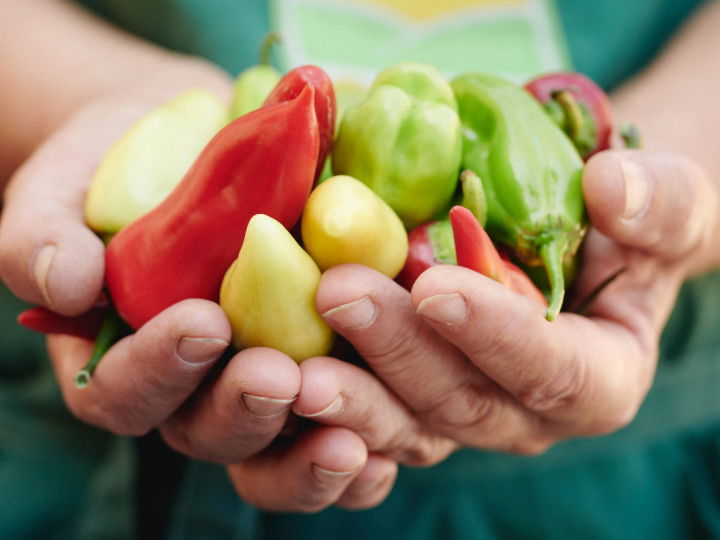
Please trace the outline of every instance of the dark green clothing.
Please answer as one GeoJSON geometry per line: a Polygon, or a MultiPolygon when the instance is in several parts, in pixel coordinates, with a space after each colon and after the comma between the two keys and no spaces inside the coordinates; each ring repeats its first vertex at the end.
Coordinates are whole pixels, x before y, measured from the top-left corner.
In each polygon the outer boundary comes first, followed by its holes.
{"type": "MultiPolygon", "coordinates": [[[[662,339],[661,357],[656,382],[633,424],[613,435],[561,443],[542,456],[527,458],[464,449],[432,469],[401,469],[398,482],[387,501],[374,510],[350,512],[332,508],[316,515],[268,514],[240,502],[234,493],[222,467],[188,460],[176,487],[148,480],[148,471],[176,472],[165,455],[153,462],[156,452],[138,454],[134,441],[106,434],[75,421],[65,410],[44,353],[42,339],[16,327],[13,320],[21,305],[4,290],[0,296],[0,402],[0,538],[132,538],[139,518],[149,512],[169,512],[167,535],[171,538],[279,538],[388,538],[405,539],[444,538],[720,538],[720,325],[720,271],[686,283],[662,339]],[[139,488],[143,504],[134,503],[139,488]]],[[[158,0],[143,2],[124,0],[84,0],[86,4],[111,21],[166,46],[210,58],[234,74],[253,63],[270,19],[263,0],[158,0]]],[[[585,2],[557,0],[574,67],[610,88],[642,67],[700,1],[665,0],[585,2]]]]}

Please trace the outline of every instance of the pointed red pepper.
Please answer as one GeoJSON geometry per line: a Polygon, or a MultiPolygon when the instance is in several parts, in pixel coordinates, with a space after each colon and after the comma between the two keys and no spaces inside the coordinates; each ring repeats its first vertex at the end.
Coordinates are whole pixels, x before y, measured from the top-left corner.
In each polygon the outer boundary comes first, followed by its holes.
{"type": "Polygon", "coordinates": [[[489,236],[473,214],[468,209],[461,206],[454,206],[450,212],[450,221],[452,226],[457,260],[458,265],[474,270],[501,283],[510,289],[525,296],[536,300],[547,308],[547,300],[543,294],[520,268],[500,255],[489,236]]]}
{"type": "Polygon", "coordinates": [[[320,136],[320,145],[315,179],[317,179],[322,171],[327,155],[332,145],[334,137],[336,110],[336,100],[332,81],[324,70],[314,65],[305,65],[293,69],[286,74],[282,78],[266,98],[264,105],[279,103],[291,100],[298,96],[306,86],[310,86],[315,89],[314,104],[320,136]]]}
{"type": "Polygon", "coordinates": [[[91,340],[95,339],[107,314],[109,307],[105,301],[104,305],[97,304],[83,314],[76,316],[64,316],[40,306],[30,308],[20,313],[17,318],[17,322],[22,326],[31,330],[48,334],[64,334],[91,340]]]}
{"type": "Polygon", "coordinates": [[[317,167],[320,138],[314,103],[315,89],[308,83],[292,100],[262,107],[238,118],[218,133],[208,144],[181,182],[161,204],[117,233],[108,244],[106,255],[106,282],[111,300],[124,321],[136,329],[167,307],[186,298],[217,299],[223,275],[237,255],[249,220],[254,214],[263,213],[271,216],[290,229],[298,220],[311,189],[317,167]]]}

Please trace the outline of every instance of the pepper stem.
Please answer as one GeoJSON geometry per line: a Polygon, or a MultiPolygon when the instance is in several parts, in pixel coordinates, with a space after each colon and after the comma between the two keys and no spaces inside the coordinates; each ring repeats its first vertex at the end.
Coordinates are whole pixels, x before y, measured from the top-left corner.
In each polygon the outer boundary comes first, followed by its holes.
{"type": "Polygon", "coordinates": [[[569,90],[564,89],[552,92],[552,99],[556,101],[560,106],[564,114],[566,126],[568,130],[568,134],[573,141],[577,140],[581,133],[585,120],[581,109],[576,99],[569,90]]]}
{"type": "Polygon", "coordinates": [[[563,302],[565,293],[565,289],[563,265],[563,260],[567,247],[567,243],[564,236],[555,236],[549,241],[543,244],[540,248],[539,253],[546,270],[550,284],[550,295],[548,301],[548,307],[545,313],[545,318],[549,321],[553,321],[557,316],[561,309],[563,302]]]}
{"type": "Polygon", "coordinates": [[[119,337],[124,331],[125,325],[118,315],[112,307],[103,321],[94,346],[90,359],[77,373],[75,377],[75,383],[78,388],[85,388],[89,383],[92,375],[100,361],[109,348],[117,341],[119,337]]]}
{"type": "Polygon", "coordinates": [[[281,36],[279,32],[270,32],[264,39],[261,45],[259,56],[259,61],[260,65],[269,66],[271,63],[271,55],[273,46],[277,44],[281,43],[281,36]]]}

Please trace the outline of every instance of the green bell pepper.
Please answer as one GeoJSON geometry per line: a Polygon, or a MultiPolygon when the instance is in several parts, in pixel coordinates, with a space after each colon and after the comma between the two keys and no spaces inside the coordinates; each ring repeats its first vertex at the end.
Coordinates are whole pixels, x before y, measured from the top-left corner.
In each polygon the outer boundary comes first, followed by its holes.
{"type": "Polygon", "coordinates": [[[408,229],[429,219],[448,205],[457,185],[462,148],[460,128],[456,102],[450,87],[443,77],[434,67],[418,63],[402,63],[384,70],[377,76],[364,100],[346,111],[341,121],[332,156],[333,172],[350,175],[364,182],[393,208],[408,229]]]}
{"type": "Polygon", "coordinates": [[[581,184],[583,161],[569,138],[553,123],[540,106],[524,89],[495,76],[484,74],[465,74],[451,81],[463,127],[463,167],[473,170],[481,178],[487,202],[487,230],[492,238],[512,248],[519,260],[528,266],[544,266],[550,285],[549,306],[546,313],[547,320],[553,320],[561,309],[565,288],[564,266],[571,263],[586,230],[587,222],[581,184]]]}

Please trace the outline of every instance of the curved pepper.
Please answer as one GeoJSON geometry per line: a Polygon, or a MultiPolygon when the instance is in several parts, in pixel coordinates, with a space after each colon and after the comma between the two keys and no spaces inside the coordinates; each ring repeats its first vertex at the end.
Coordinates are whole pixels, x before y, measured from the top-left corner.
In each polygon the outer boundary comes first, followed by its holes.
{"type": "Polygon", "coordinates": [[[220,98],[209,91],[197,88],[185,91],[167,103],[151,111],[134,124],[107,152],[93,177],[86,200],[85,209],[85,219],[89,226],[97,232],[113,234],[148,211],[164,199],[181,180],[205,145],[228,121],[227,107],[220,98]]]}
{"type": "Polygon", "coordinates": [[[363,183],[349,176],[339,175],[328,179],[313,190],[307,202],[302,220],[302,237],[304,247],[323,270],[335,265],[345,263],[359,263],[374,269],[392,278],[400,271],[406,259],[408,247],[407,234],[400,219],[383,200],[363,183]]]}
{"type": "Polygon", "coordinates": [[[333,144],[335,130],[336,100],[332,81],[324,70],[314,65],[305,65],[293,69],[284,76],[266,98],[265,105],[283,102],[293,99],[308,86],[312,87],[315,91],[314,96],[314,104],[320,138],[315,179],[319,178],[327,156],[333,144]]]}
{"type": "Polygon", "coordinates": [[[523,271],[507,259],[504,259],[496,249],[487,233],[473,214],[467,209],[461,206],[454,206],[449,213],[458,265],[474,270],[502,284],[516,292],[539,302],[542,306],[547,307],[547,300],[543,294],[523,271]]]}
{"type": "Polygon", "coordinates": [[[551,288],[548,308],[545,315],[548,320],[553,320],[561,309],[565,290],[564,264],[574,257],[585,231],[587,223],[581,185],[583,162],[570,140],[550,119],[535,100],[522,88],[495,76],[483,74],[468,74],[456,78],[451,84],[457,98],[464,130],[463,167],[471,169],[480,176],[487,201],[487,230],[493,239],[511,248],[522,263],[532,266],[544,266],[551,288]]]}
{"type": "Polygon", "coordinates": [[[314,88],[308,86],[291,101],[262,107],[235,120],[216,135],[205,148],[179,185],[161,204],[117,233],[108,244],[106,255],[106,281],[111,300],[124,320],[136,329],[165,308],[186,298],[202,298],[216,300],[224,273],[238,253],[248,221],[255,213],[267,213],[289,228],[298,220],[313,183],[319,147],[319,135],[314,103],[314,88]]]}
{"type": "Polygon", "coordinates": [[[248,224],[245,239],[237,257],[225,275],[220,293],[220,304],[227,315],[232,327],[234,345],[239,348],[258,346],[272,347],[285,353],[298,362],[310,357],[327,354],[333,344],[333,332],[318,314],[315,305],[315,296],[321,275],[320,270],[313,260],[298,244],[282,224],[266,215],[259,214],[252,217],[248,224]]]}
{"type": "Polygon", "coordinates": [[[448,205],[456,187],[461,156],[461,134],[455,99],[449,86],[440,73],[433,67],[417,63],[403,63],[382,71],[374,81],[365,100],[347,110],[342,118],[332,157],[333,171],[337,174],[346,174],[361,180],[382,197],[398,214],[408,229],[428,220],[448,205]]]}

